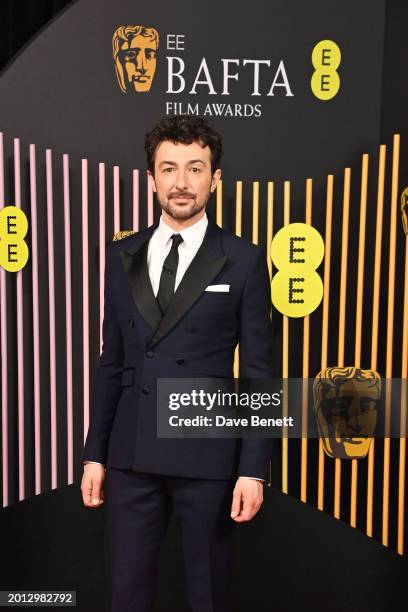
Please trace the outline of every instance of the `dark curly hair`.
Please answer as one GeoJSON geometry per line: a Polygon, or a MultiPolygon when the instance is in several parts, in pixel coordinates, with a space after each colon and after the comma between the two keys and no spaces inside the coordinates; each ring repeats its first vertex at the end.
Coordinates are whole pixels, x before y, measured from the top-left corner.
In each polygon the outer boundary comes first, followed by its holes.
{"type": "Polygon", "coordinates": [[[148,168],[153,174],[154,168],[154,158],[156,149],[160,143],[167,140],[176,143],[190,144],[193,142],[199,142],[203,147],[209,146],[211,153],[211,167],[212,173],[220,167],[220,163],[222,152],[222,136],[211,127],[203,118],[196,116],[186,116],[177,115],[163,119],[149,132],[145,136],[145,148],[147,159],[148,168]]]}

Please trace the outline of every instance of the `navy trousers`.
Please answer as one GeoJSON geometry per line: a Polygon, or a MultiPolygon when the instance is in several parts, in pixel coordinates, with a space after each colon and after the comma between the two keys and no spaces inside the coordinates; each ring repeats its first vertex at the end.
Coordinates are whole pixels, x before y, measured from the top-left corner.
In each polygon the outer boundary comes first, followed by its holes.
{"type": "Polygon", "coordinates": [[[151,612],[155,594],[159,551],[165,535],[171,512],[181,521],[184,559],[189,602],[193,612],[232,612],[230,599],[231,541],[235,525],[230,516],[230,511],[235,480],[198,479],[168,476],[111,468],[107,468],[104,489],[105,519],[105,536],[108,571],[110,582],[111,612],[151,612]]]}

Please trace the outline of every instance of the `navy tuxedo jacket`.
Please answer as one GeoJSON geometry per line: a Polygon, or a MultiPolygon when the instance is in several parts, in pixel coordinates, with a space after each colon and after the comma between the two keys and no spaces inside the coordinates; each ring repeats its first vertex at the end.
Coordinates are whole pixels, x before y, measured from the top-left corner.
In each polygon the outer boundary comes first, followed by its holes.
{"type": "Polygon", "coordinates": [[[158,222],[148,228],[109,244],[106,258],[103,333],[103,346],[94,378],[91,408],[91,419],[82,459],[100,462],[107,466],[184,477],[227,479],[242,475],[269,479],[269,463],[272,445],[270,439],[169,439],[157,437],[156,379],[162,377],[233,377],[234,349],[239,341],[240,378],[272,378],[273,369],[272,330],[270,316],[271,303],[269,274],[263,249],[219,227],[207,212],[209,222],[203,242],[184,275],[166,312],[162,317],[151,286],[147,264],[147,244],[158,222]],[[230,284],[230,292],[204,292],[209,284],[230,284]]]}

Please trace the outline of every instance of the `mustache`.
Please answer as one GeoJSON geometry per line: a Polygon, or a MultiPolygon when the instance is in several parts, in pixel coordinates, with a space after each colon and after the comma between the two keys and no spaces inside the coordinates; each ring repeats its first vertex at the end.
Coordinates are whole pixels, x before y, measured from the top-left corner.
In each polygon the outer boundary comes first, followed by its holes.
{"type": "Polygon", "coordinates": [[[174,198],[177,197],[184,197],[195,198],[195,194],[190,192],[184,191],[178,191],[176,192],[170,192],[168,195],[168,199],[174,198]]]}

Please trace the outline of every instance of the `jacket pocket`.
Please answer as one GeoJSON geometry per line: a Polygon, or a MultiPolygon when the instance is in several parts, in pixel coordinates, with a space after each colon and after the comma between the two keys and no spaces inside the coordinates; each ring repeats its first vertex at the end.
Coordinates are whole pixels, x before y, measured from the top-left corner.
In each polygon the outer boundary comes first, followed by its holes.
{"type": "Polygon", "coordinates": [[[134,366],[129,368],[124,368],[122,375],[121,382],[121,386],[123,387],[132,386],[134,385],[135,377],[135,370],[134,366]]]}
{"type": "Polygon", "coordinates": [[[231,300],[232,296],[230,292],[226,292],[208,291],[204,291],[203,294],[206,298],[217,300],[231,300]]]}

